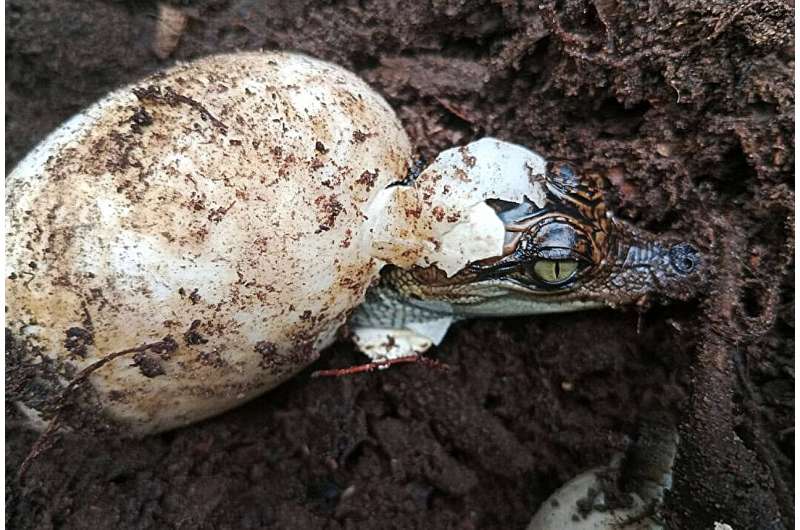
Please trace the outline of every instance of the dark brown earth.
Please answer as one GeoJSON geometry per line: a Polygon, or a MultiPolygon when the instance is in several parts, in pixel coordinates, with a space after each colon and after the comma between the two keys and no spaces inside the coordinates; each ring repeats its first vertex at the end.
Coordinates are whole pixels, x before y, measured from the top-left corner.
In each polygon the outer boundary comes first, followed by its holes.
{"type": "Polygon", "coordinates": [[[216,0],[175,2],[189,18],[181,33],[156,39],[158,4],[132,1],[7,0],[6,5],[6,171],[51,130],[105,92],[173,62],[231,49],[297,49],[354,69],[389,99],[424,156],[487,134],[523,144],[554,158],[568,159],[608,182],[608,199],[618,214],[654,231],[690,235],[711,261],[707,294],[693,303],[653,308],[644,315],[637,335],[637,313],[615,311],[465,323],[456,327],[433,355],[454,369],[447,373],[415,365],[350,378],[310,379],[310,371],[364,362],[347,343],[335,346],[302,375],[244,407],[205,423],[141,441],[63,437],[34,461],[21,484],[14,477],[37,437],[8,419],[6,449],[6,524],[14,529],[77,528],[523,528],[542,501],[560,485],[586,468],[604,464],[633,437],[641,418],[670,418],[679,422],[681,437],[674,489],[667,498],[666,518],[671,528],[706,529],[721,520],[737,529],[792,528],[794,520],[794,289],[793,12],[790,2],[726,0],[619,2],[612,0],[544,2],[458,1],[293,2],[216,0]]]}

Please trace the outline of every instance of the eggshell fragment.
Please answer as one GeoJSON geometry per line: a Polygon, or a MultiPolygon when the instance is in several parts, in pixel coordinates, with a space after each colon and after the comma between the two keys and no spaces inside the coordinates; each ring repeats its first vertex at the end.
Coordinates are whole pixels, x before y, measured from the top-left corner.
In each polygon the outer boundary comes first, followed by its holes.
{"type": "Polygon", "coordinates": [[[383,265],[362,246],[365,214],[378,192],[406,175],[410,144],[391,107],[361,80],[340,67],[293,53],[236,53],[180,65],[112,93],[62,126],[21,162],[7,180],[6,237],[6,325],[23,354],[12,359],[12,370],[37,374],[23,385],[21,410],[37,420],[76,373],[113,352],[138,348],[136,355],[118,357],[90,376],[89,383],[97,409],[132,433],[148,433],[183,425],[226,410],[267,390],[306,366],[328,344],[383,265]]]}
{"type": "Polygon", "coordinates": [[[471,262],[501,255],[505,239],[504,224],[485,201],[489,199],[499,199],[511,202],[522,202],[526,197],[539,206],[544,206],[546,161],[534,152],[520,146],[492,138],[485,138],[464,146],[444,151],[424,170],[410,187],[392,187],[384,191],[373,204],[373,220],[369,244],[374,255],[402,267],[435,265],[451,276],[471,262]]]}

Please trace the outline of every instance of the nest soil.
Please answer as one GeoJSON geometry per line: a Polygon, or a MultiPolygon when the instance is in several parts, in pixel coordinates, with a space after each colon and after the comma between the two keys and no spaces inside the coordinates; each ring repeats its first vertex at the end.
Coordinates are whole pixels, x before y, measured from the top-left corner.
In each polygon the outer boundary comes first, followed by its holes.
{"type": "MultiPolygon", "coordinates": [[[[793,527],[794,394],[793,206],[793,9],[781,1],[653,1],[627,7],[610,0],[515,3],[481,1],[435,2],[432,8],[415,2],[264,2],[229,0],[166,3],[113,1],[9,0],[6,4],[6,171],[60,122],[109,91],[172,62],[222,51],[281,48],[303,51],[354,70],[388,98],[424,157],[487,134],[520,143],[553,158],[568,159],[608,184],[607,198],[618,214],[654,231],[692,235],[711,260],[707,291],[697,302],[653,308],[643,315],[613,311],[462,323],[432,355],[452,368],[447,373],[415,364],[355,377],[311,380],[309,371],[364,362],[349,343],[337,344],[302,375],[238,410],[194,426],[142,440],[61,436],[32,462],[21,482],[14,478],[38,436],[20,427],[7,406],[6,521],[10,528],[524,528],[535,510],[558,486],[585,469],[604,464],[634,436],[643,418],[676,421],[681,435],[674,490],[668,495],[665,515],[670,528],[710,528],[719,520],[738,528],[793,527]]],[[[7,373],[7,388],[14,388],[14,373],[7,373]]]]}

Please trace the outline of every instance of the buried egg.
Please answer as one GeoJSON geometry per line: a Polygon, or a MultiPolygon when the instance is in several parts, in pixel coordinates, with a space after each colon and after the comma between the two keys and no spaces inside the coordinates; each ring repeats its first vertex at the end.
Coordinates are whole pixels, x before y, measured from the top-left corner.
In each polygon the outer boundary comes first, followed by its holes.
{"type": "Polygon", "coordinates": [[[62,125],[22,161],[7,179],[6,238],[6,327],[16,346],[8,358],[9,372],[23,378],[16,397],[20,409],[34,421],[48,419],[53,400],[80,371],[116,352],[130,351],[90,374],[91,394],[85,398],[110,421],[133,433],[161,431],[211,416],[264,392],[303,368],[326,346],[377,275],[382,263],[364,251],[365,214],[377,192],[406,176],[411,150],[407,136],[389,105],[360,79],[342,68],[293,53],[241,53],[216,56],[171,68],[111,94],[62,125]]]}

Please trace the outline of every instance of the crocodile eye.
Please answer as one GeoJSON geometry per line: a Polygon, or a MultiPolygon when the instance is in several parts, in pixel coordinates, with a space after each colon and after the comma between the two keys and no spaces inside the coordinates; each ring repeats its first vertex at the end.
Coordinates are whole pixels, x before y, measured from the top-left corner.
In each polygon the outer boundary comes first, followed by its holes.
{"type": "Polygon", "coordinates": [[[546,283],[553,284],[559,284],[568,280],[574,276],[578,268],[578,261],[572,260],[555,260],[541,259],[535,262],[532,269],[535,276],[540,280],[546,283]]]}

